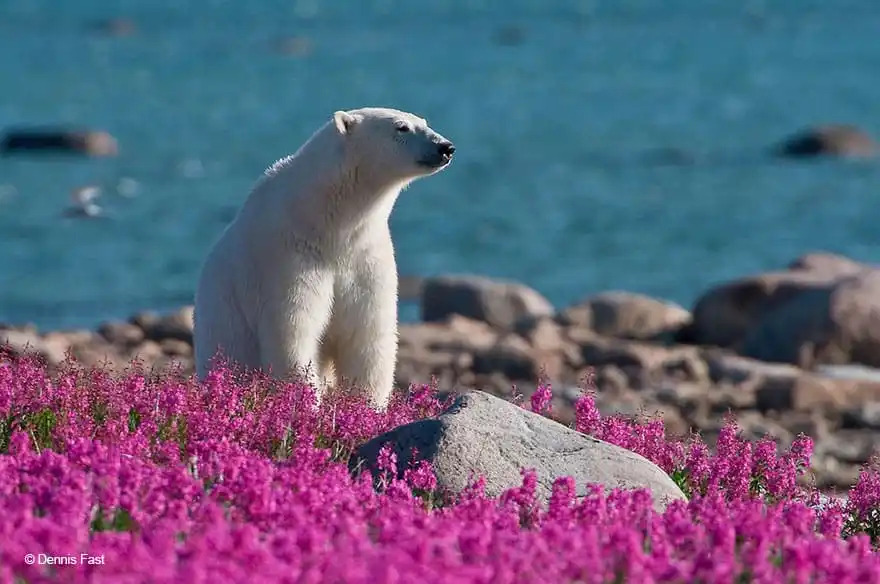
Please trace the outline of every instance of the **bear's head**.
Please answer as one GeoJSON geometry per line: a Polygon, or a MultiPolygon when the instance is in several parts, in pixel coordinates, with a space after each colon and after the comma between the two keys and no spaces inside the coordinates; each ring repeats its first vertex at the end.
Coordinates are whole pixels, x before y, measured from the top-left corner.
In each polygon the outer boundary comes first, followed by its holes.
{"type": "Polygon", "coordinates": [[[356,156],[358,165],[376,171],[391,180],[409,180],[433,174],[448,166],[452,159],[455,148],[452,142],[429,127],[425,120],[407,112],[386,108],[364,108],[354,110],[334,112],[333,119],[335,128],[341,136],[347,156],[356,156]]]}

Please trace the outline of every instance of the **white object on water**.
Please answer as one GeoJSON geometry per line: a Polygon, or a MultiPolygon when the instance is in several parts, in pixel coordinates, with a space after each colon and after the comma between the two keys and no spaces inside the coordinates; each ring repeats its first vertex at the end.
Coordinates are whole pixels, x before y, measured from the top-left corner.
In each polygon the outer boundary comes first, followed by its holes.
{"type": "Polygon", "coordinates": [[[103,214],[103,208],[94,201],[100,196],[101,191],[99,187],[92,185],[82,187],[76,188],[71,191],[71,198],[72,206],[65,210],[64,215],[70,217],[96,217],[103,214]]]}

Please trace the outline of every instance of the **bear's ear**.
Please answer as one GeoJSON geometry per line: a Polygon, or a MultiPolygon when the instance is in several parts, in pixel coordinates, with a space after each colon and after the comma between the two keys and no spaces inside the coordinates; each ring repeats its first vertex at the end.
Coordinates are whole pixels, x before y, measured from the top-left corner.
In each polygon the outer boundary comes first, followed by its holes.
{"type": "Polygon", "coordinates": [[[357,120],[354,116],[344,111],[336,111],[333,116],[336,127],[340,134],[345,135],[349,133],[354,125],[356,124],[357,120]]]}

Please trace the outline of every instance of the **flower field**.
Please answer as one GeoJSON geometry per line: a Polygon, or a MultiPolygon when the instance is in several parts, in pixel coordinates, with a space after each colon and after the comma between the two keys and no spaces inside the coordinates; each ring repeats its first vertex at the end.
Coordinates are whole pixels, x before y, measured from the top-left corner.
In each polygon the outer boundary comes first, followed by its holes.
{"type": "MultiPolygon", "coordinates": [[[[243,383],[228,367],[218,366],[203,384],[172,370],[147,375],[135,364],[124,372],[82,368],[70,361],[51,377],[37,359],[0,356],[0,582],[129,582],[452,583],[735,583],[880,582],[880,557],[873,545],[880,532],[880,471],[867,467],[845,501],[823,500],[797,478],[808,476],[812,441],[802,436],[784,453],[769,439],[753,443],[740,439],[734,422],[729,420],[712,451],[695,435],[684,441],[666,439],[661,421],[638,422],[600,415],[588,391],[577,403],[577,430],[640,453],[668,472],[691,500],[671,504],[662,515],[655,512],[646,491],[610,491],[592,485],[590,495],[577,499],[571,479],[559,477],[548,505],[535,498],[535,475],[524,468],[522,485],[496,498],[485,497],[478,480],[463,493],[438,493],[430,464],[422,462],[400,474],[389,450],[381,460],[386,476],[351,478],[346,461],[356,446],[397,425],[438,414],[444,407],[432,386],[415,387],[396,395],[386,412],[374,412],[357,395],[331,395],[317,408],[310,387],[264,380],[243,383]]],[[[552,388],[543,385],[524,407],[546,414],[552,388]]]]}

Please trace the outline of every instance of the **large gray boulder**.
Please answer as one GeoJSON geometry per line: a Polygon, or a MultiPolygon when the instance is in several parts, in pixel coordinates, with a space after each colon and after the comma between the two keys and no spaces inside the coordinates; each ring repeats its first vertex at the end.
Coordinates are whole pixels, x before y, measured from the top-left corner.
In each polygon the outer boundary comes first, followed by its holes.
{"type": "Polygon", "coordinates": [[[699,298],[693,309],[693,321],[689,329],[689,337],[695,344],[720,346],[739,350],[746,338],[769,313],[798,296],[813,290],[821,290],[836,280],[838,276],[809,270],[796,270],[764,273],[728,282],[712,288],[699,298]]]}
{"type": "Polygon", "coordinates": [[[810,369],[818,364],[844,364],[855,363],[876,367],[880,366],[880,269],[862,271],[842,278],[823,287],[806,290],[763,317],[746,338],[742,348],[742,354],[762,360],[791,363],[810,369]]]}
{"type": "MultiPolygon", "coordinates": [[[[875,265],[863,264],[836,254],[813,252],[800,257],[790,264],[787,270],[761,273],[720,284],[710,289],[699,298],[693,309],[693,321],[687,331],[688,340],[694,344],[722,346],[742,352],[746,343],[750,347],[744,354],[764,359],[763,349],[755,350],[755,333],[769,319],[777,321],[770,325],[773,334],[789,335],[788,327],[795,326],[804,331],[818,326],[828,311],[829,291],[843,281],[856,279],[865,273],[880,272],[875,265]]],[[[805,333],[799,332],[793,335],[802,338],[805,333]]],[[[783,361],[796,362],[793,358],[787,357],[783,361]]]]}
{"type": "Polygon", "coordinates": [[[682,492],[662,469],[638,454],[577,432],[545,417],[523,409],[511,403],[478,390],[459,395],[450,408],[437,417],[406,424],[379,436],[361,446],[351,458],[350,469],[356,473],[365,469],[375,471],[379,450],[389,441],[396,452],[400,474],[408,467],[413,447],[418,450],[418,458],[430,461],[435,469],[439,489],[458,493],[481,475],[485,478],[487,495],[497,496],[507,489],[522,485],[521,469],[535,469],[538,478],[537,494],[544,502],[549,497],[554,479],[565,476],[573,476],[579,496],[587,493],[587,484],[601,484],[607,488],[649,488],[653,494],[655,508],[662,511],[670,501],[686,498],[682,492]]]}
{"type": "Polygon", "coordinates": [[[451,275],[427,278],[423,282],[421,300],[421,316],[423,321],[430,322],[443,321],[452,315],[457,314],[472,319],[485,322],[496,328],[511,329],[517,321],[524,318],[552,315],[554,311],[552,304],[538,292],[522,284],[479,276],[467,275],[455,276],[451,275]]]}

